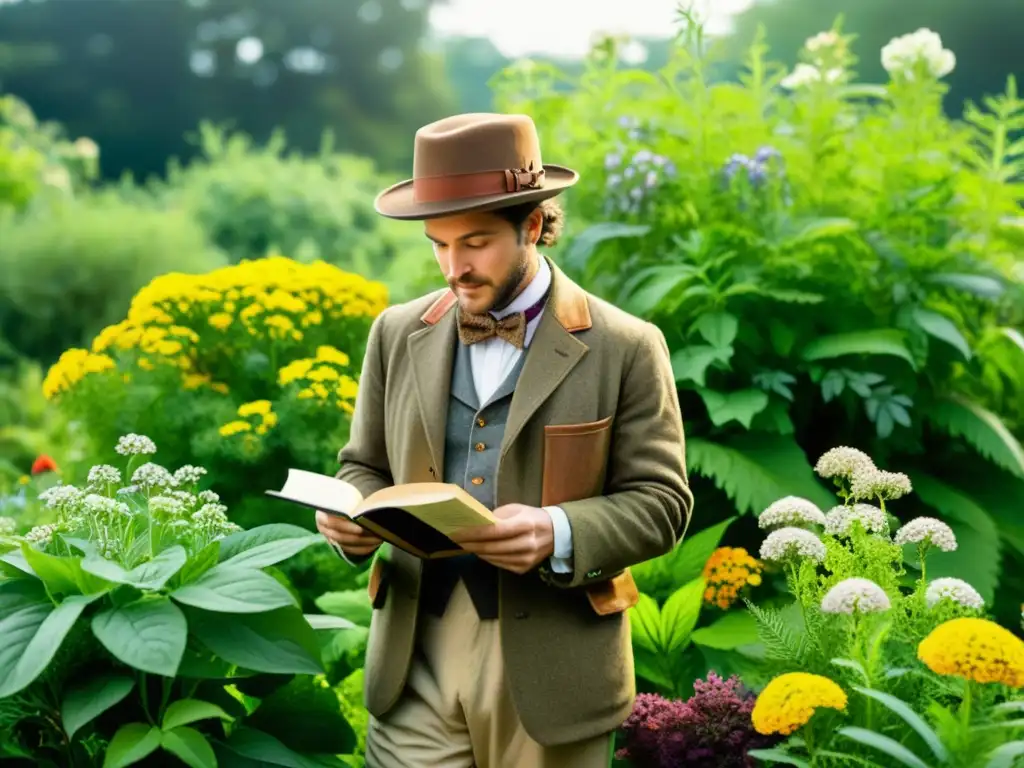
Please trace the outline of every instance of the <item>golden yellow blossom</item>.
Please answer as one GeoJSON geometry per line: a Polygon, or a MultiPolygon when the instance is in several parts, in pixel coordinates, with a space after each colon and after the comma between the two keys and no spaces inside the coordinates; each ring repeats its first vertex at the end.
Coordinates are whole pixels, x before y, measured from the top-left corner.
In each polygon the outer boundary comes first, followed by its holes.
{"type": "Polygon", "coordinates": [[[218,312],[211,315],[208,319],[208,324],[215,329],[223,331],[231,325],[233,321],[233,317],[228,312],[218,312]]]}
{"type": "Polygon", "coordinates": [[[808,673],[795,672],[781,675],[771,680],[758,697],[751,715],[753,725],[757,732],[766,735],[775,733],[789,735],[809,721],[818,708],[830,708],[843,711],[847,704],[847,694],[829,678],[808,673]]]}
{"type": "Polygon", "coordinates": [[[250,431],[253,426],[247,421],[237,420],[227,423],[220,427],[219,432],[220,436],[228,437],[240,433],[250,431]]]}
{"type": "Polygon", "coordinates": [[[326,345],[320,345],[316,351],[316,358],[318,361],[329,362],[346,368],[350,364],[350,359],[348,355],[332,346],[326,345]]]}
{"type": "Polygon", "coordinates": [[[23,486],[29,484],[31,480],[30,476],[26,475],[21,475],[18,480],[18,484],[23,486]]]}
{"type": "Polygon", "coordinates": [[[713,552],[704,566],[703,574],[706,584],[704,599],[705,603],[716,606],[723,610],[728,609],[740,596],[745,588],[760,585],[762,578],[763,563],[753,557],[743,548],[720,547],[713,552]]]}
{"type": "Polygon", "coordinates": [[[43,394],[46,399],[52,399],[75,386],[88,375],[102,372],[115,368],[115,363],[112,358],[104,354],[95,354],[85,349],[73,348],[64,352],[57,361],[50,367],[42,385],[43,394]]]}
{"type": "Polygon", "coordinates": [[[238,415],[244,417],[252,415],[258,415],[265,416],[270,413],[273,404],[268,400],[260,400],[242,404],[237,411],[238,415]]]}
{"type": "Polygon", "coordinates": [[[969,617],[949,620],[938,626],[919,643],[917,656],[934,672],[941,675],[954,676],[980,683],[1000,683],[1013,688],[1024,687],[1024,641],[1002,626],[986,619],[969,617]]]}
{"type": "Polygon", "coordinates": [[[310,371],[305,377],[310,381],[318,382],[329,381],[335,381],[339,379],[340,375],[336,369],[325,366],[319,366],[315,369],[310,371]]]}

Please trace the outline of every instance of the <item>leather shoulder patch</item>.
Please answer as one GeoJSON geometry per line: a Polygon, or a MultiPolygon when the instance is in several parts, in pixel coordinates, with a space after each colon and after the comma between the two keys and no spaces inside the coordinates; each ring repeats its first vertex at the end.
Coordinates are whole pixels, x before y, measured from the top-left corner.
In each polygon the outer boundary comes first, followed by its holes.
{"type": "Polygon", "coordinates": [[[421,317],[421,320],[428,325],[435,325],[457,302],[457,298],[455,294],[449,290],[440,296],[424,313],[421,317]]]}

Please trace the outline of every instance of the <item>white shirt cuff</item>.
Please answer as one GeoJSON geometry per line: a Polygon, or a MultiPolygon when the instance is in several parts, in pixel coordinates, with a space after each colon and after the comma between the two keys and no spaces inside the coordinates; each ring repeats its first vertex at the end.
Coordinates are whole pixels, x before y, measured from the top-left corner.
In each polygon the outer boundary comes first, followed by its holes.
{"type": "Polygon", "coordinates": [[[565,513],[560,507],[555,506],[543,507],[552,519],[554,540],[554,550],[552,555],[549,559],[553,571],[561,573],[570,573],[572,569],[573,546],[571,526],[565,513]]]}

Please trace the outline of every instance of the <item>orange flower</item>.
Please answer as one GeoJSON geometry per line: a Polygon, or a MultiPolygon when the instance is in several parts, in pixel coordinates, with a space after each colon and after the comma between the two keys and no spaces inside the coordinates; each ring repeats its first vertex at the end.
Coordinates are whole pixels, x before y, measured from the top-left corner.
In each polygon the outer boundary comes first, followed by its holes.
{"type": "Polygon", "coordinates": [[[42,454],[36,458],[31,467],[31,474],[36,475],[48,472],[59,472],[56,462],[48,455],[42,454]]]}
{"type": "Polygon", "coordinates": [[[763,564],[752,556],[743,548],[720,547],[714,551],[706,563],[702,573],[706,583],[704,597],[705,603],[726,610],[737,600],[746,588],[761,585],[763,564]]]}

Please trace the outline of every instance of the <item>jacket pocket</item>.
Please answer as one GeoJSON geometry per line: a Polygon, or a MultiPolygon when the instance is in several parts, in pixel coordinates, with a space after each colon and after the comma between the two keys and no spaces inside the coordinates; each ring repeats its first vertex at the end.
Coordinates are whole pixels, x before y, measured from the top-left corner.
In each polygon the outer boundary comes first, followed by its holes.
{"type": "Polygon", "coordinates": [[[600,495],[604,484],[611,440],[612,415],[598,421],[576,424],[548,425],[544,426],[544,444],[542,494],[542,506],[556,505],[600,495]]]}
{"type": "Polygon", "coordinates": [[[639,593],[634,580],[629,570],[626,569],[612,578],[601,582],[588,584],[585,589],[589,600],[595,612],[600,615],[606,615],[622,612],[635,605],[639,602],[639,593]]]}
{"type": "Polygon", "coordinates": [[[374,561],[370,572],[367,591],[372,607],[375,609],[383,607],[386,597],[389,578],[386,569],[386,563],[378,556],[374,561]]]}

